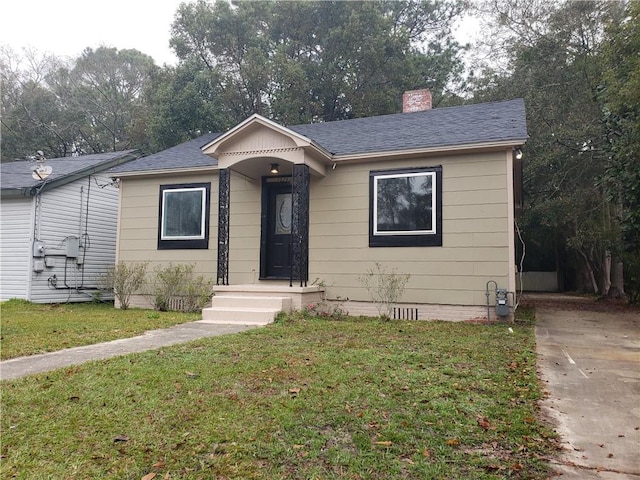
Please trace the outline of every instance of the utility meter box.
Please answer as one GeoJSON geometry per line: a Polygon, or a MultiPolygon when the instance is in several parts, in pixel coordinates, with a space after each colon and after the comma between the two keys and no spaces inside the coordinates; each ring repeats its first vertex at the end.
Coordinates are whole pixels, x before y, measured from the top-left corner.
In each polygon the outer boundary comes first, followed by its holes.
{"type": "Polygon", "coordinates": [[[77,258],[79,255],[79,238],[70,236],[65,239],[66,253],[66,258],[77,258]]]}
{"type": "Polygon", "coordinates": [[[509,315],[508,294],[506,289],[497,288],[495,293],[496,297],[496,307],[495,305],[496,314],[501,317],[506,317],[509,315]]]}
{"type": "Polygon", "coordinates": [[[35,240],[33,244],[33,257],[39,258],[44,256],[45,248],[45,246],[43,242],[35,240]]]}

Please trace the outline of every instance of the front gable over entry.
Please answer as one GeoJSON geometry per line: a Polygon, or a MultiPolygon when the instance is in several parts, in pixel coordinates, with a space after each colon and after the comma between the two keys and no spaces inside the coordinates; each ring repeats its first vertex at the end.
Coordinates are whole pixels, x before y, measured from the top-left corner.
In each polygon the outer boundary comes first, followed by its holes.
{"type": "Polygon", "coordinates": [[[203,153],[218,159],[218,168],[223,169],[228,168],[256,180],[267,174],[270,163],[280,163],[281,174],[291,174],[292,165],[308,165],[311,174],[319,176],[325,176],[327,167],[331,162],[331,154],[306,137],[261,116],[254,114],[243,122],[206,145],[202,149],[203,153]]]}

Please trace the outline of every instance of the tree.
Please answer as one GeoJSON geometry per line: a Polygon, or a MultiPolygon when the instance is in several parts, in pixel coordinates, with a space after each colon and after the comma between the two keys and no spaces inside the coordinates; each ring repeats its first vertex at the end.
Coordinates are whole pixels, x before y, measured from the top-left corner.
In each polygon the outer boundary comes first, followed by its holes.
{"type": "MultiPolygon", "coordinates": [[[[561,254],[563,269],[575,271],[575,276],[568,279],[572,287],[607,295],[611,284],[611,264],[620,243],[620,224],[603,180],[608,162],[608,140],[603,118],[603,105],[598,94],[604,70],[600,55],[606,42],[605,25],[621,20],[621,3],[575,1],[546,6],[541,11],[534,8],[540,2],[532,1],[505,2],[494,0],[490,5],[498,24],[506,26],[496,38],[509,39],[502,46],[510,68],[483,78],[485,84],[478,96],[487,98],[523,96],[527,105],[530,138],[525,150],[528,159],[525,170],[525,212],[520,226],[527,237],[544,245],[545,237],[555,239],[555,247],[561,254]]],[[[623,291],[620,283],[615,289],[623,291]]]]}
{"type": "Polygon", "coordinates": [[[224,131],[232,126],[231,116],[223,100],[224,93],[219,79],[215,73],[199,68],[198,62],[187,61],[176,67],[166,67],[153,75],[147,91],[148,98],[153,99],[150,109],[149,133],[152,139],[151,149],[155,151],[165,149],[210,131],[217,132],[224,131]]]}
{"type": "Polygon", "coordinates": [[[148,149],[149,139],[148,125],[150,112],[145,90],[156,67],[150,57],[135,50],[118,50],[114,48],[101,47],[95,50],[87,48],[78,59],[66,61],[26,50],[22,57],[7,48],[3,48],[0,63],[0,73],[2,77],[2,161],[31,155],[38,150],[44,151],[46,157],[60,157],[76,154],[123,150],[131,148],[148,149]]]}
{"type": "MultiPolygon", "coordinates": [[[[607,150],[609,156],[605,171],[603,184],[610,201],[616,206],[616,216],[620,224],[622,244],[619,251],[626,264],[627,292],[635,302],[640,301],[640,101],[638,94],[640,90],[640,59],[638,55],[640,48],[640,2],[628,2],[626,6],[624,20],[620,22],[609,22],[607,32],[608,41],[604,45],[602,56],[604,65],[604,70],[599,97],[604,103],[605,126],[609,142],[607,150]]],[[[621,263],[614,264],[614,275],[622,276],[621,263]]]]}
{"type": "Polygon", "coordinates": [[[171,43],[182,65],[205,71],[216,84],[226,117],[238,123],[255,112],[287,124],[327,121],[396,112],[400,110],[402,91],[427,85],[434,91],[435,103],[448,93],[446,87],[459,78],[463,67],[458,55],[461,47],[451,39],[451,26],[454,19],[463,9],[464,4],[453,0],[438,1],[360,2],[239,2],[232,4],[222,1],[210,4],[202,0],[195,3],[181,5],[173,25],[171,43]]]}
{"type": "Polygon", "coordinates": [[[65,156],[71,152],[72,135],[63,119],[62,105],[47,80],[53,71],[64,66],[64,62],[52,56],[39,54],[31,50],[26,50],[20,55],[6,46],[0,49],[1,107],[2,161],[21,159],[34,155],[37,150],[43,150],[48,157],[65,156]]]}
{"type": "MultiPolygon", "coordinates": [[[[87,47],[76,61],[74,67],[68,74],[68,82],[59,84],[61,96],[69,100],[65,107],[81,120],[77,125],[76,133],[78,146],[83,152],[99,152],[124,150],[136,146],[140,147],[148,143],[146,128],[148,120],[148,106],[144,95],[145,87],[149,81],[151,73],[156,68],[152,58],[136,50],[118,50],[114,48],[100,47],[95,50],[87,47]]],[[[63,75],[67,72],[59,72],[63,75]]]]}

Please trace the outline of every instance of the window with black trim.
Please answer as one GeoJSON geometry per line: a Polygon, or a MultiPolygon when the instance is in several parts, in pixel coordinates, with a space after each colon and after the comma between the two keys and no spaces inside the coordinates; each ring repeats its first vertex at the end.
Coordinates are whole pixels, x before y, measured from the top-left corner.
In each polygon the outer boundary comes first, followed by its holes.
{"type": "Polygon", "coordinates": [[[369,246],[442,246],[442,166],[422,168],[370,171],[370,219],[369,246]]]}
{"type": "Polygon", "coordinates": [[[210,196],[210,183],[161,185],[159,203],[158,242],[158,249],[207,249],[209,241],[209,218],[210,196]]]}

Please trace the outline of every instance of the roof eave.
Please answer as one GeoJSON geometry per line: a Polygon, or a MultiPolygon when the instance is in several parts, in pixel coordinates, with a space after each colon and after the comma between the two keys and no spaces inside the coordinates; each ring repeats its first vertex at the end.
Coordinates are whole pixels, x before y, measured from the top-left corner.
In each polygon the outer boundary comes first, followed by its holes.
{"type": "Polygon", "coordinates": [[[214,166],[184,167],[153,170],[136,171],[126,172],[115,172],[111,173],[111,178],[123,178],[130,177],[128,178],[141,177],[162,176],[176,174],[188,174],[194,172],[214,172],[219,170],[219,167],[216,165],[214,166]]]}
{"type": "Polygon", "coordinates": [[[31,193],[32,187],[20,187],[18,188],[2,188],[0,191],[0,198],[15,198],[30,197],[31,193]]]}
{"type": "Polygon", "coordinates": [[[344,163],[355,162],[385,160],[395,158],[403,158],[421,155],[450,154],[455,153],[498,150],[513,148],[521,146],[526,142],[526,138],[513,139],[496,142],[484,142],[468,144],[454,145],[447,145],[432,147],[397,150],[393,150],[377,152],[370,152],[339,155],[335,155],[331,158],[335,163],[346,162],[344,163]]]}

